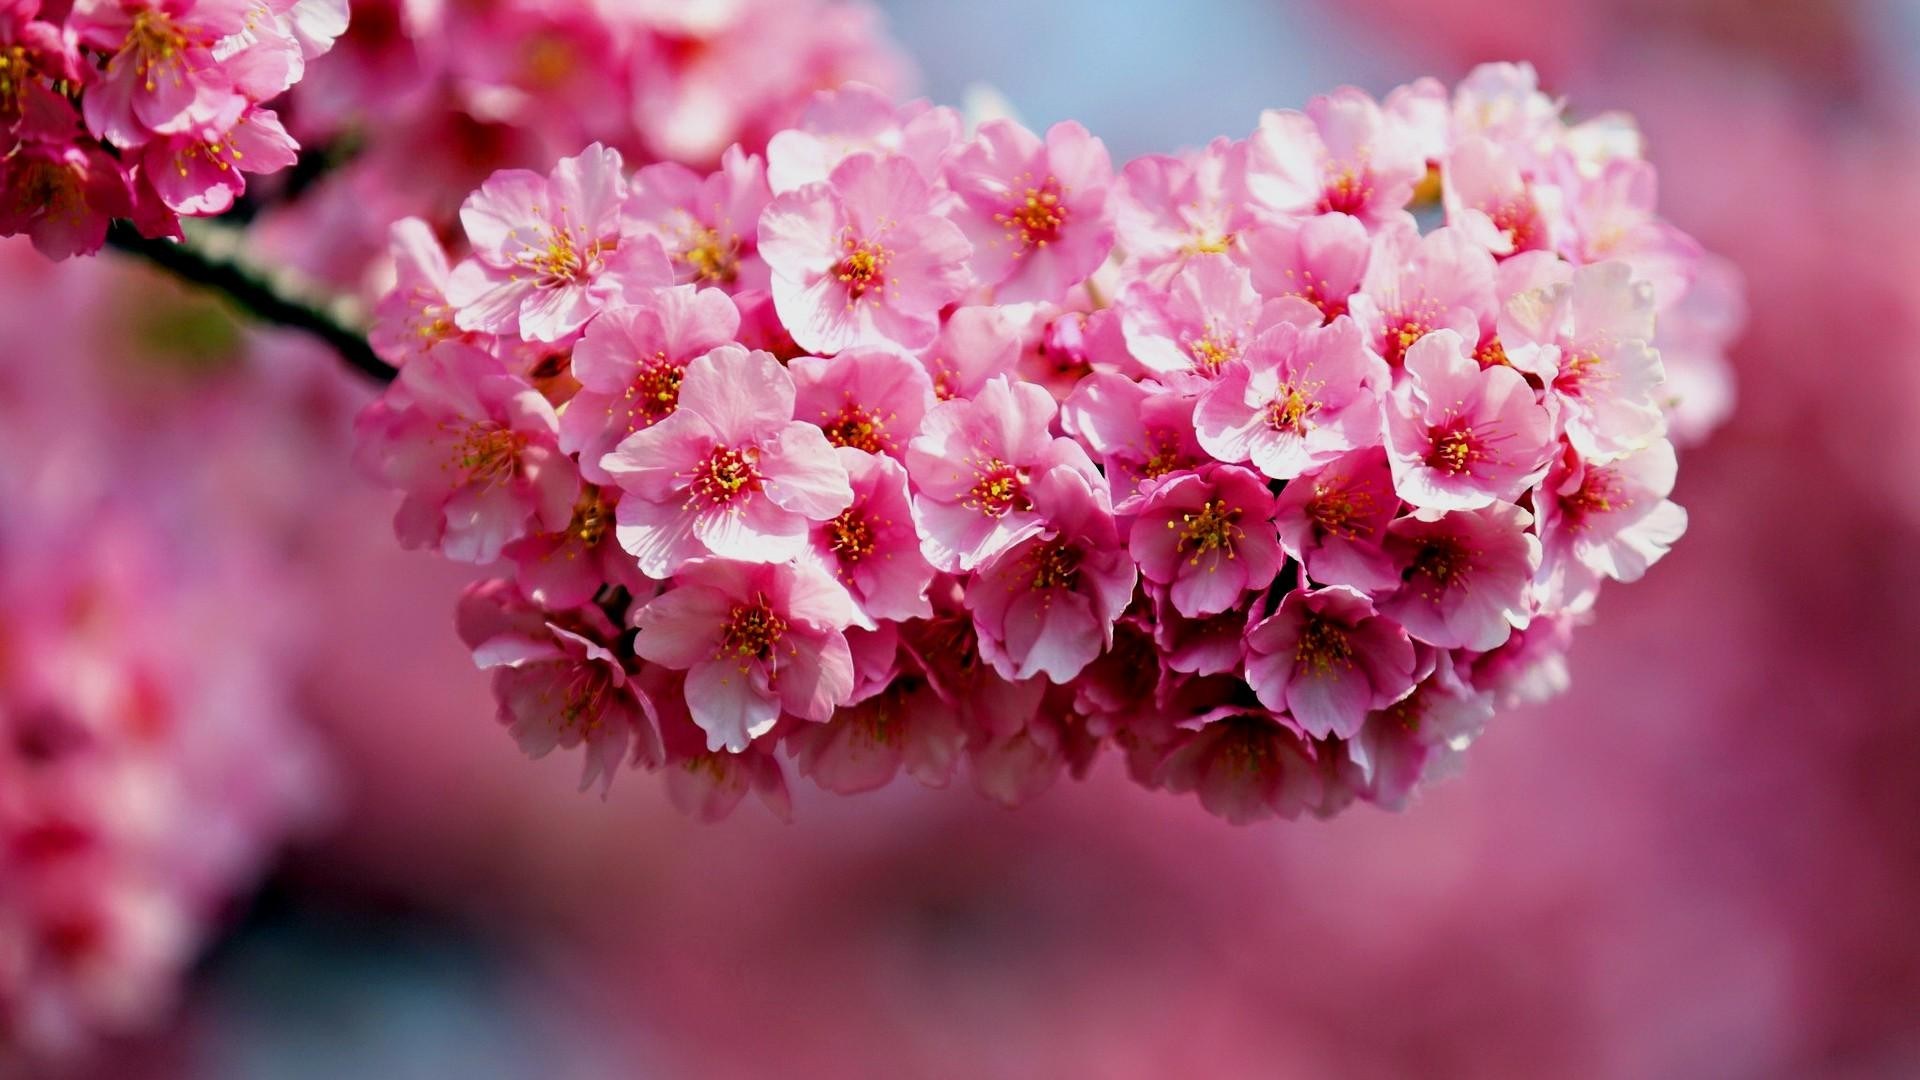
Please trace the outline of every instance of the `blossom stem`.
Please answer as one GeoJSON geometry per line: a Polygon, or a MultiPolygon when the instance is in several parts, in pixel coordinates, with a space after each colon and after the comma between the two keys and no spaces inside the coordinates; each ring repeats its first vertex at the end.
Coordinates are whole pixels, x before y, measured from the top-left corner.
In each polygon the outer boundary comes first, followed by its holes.
{"type": "Polygon", "coordinates": [[[377,381],[392,382],[398,370],[380,358],[372,349],[365,335],[322,308],[284,293],[267,279],[236,262],[216,257],[194,243],[144,237],[126,220],[114,220],[109,228],[107,244],[115,249],[144,260],[188,282],[221,293],[245,311],[265,322],[305,331],[332,347],[351,368],[377,381]]]}

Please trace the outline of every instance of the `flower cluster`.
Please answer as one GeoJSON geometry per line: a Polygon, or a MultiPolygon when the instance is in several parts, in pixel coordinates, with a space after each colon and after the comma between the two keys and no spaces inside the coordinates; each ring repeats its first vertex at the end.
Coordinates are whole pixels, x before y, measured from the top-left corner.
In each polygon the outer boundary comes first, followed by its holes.
{"type": "Polygon", "coordinates": [[[294,162],[298,148],[274,110],[264,106],[301,79],[307,61],[325,52],[347,25],[346,0],[75,0],[70,4],[12,0],[0,6],[0,236],[26,234],[48,258],[97,252],[112,218],[130,218],[147,237],[179,236],[179,218],[226,212],[246,189],[247,175],[276,172],[294,162]]]}
{"type": "Polygon", "coordinates": [[[1073,122],[1036,134],[1007,119],[967,128],[954,112],[850,87],[825,95],[759,155],[731,149],[709,175],[657,164],[627,175],[619,152],[596,144],[547,173],[497,172],[461,206],[465,248],[452,259],[418,221],[395,229],[398,283],[382,304],[377,344],[401,376],[359,420],[363,466],[406,496],[395,524],[404,543],[505,572],[472,587],[458,629],[493,679],[501,719],[530,754],[583,747],[586,784],[607,785],[623,762],[664,770],[677,801],[708,816],[726,812],[750,789],[784,813],[787,762],[822,787],[845,794],[882,785],[902,770],[938,786],[962,768],[984,795],[1015,804],[1115,746],[1141,784],[1190,793],[1230,821],[1336,812],[1357,798],[1393,808],[1455,760],[1499,705],[1558,691],[1568,636],[1606,580],[1636,580],[1684,531],[1668,427],[1694,405],[1666,378],[1657,340],[1723,341],[1737,292],[1710,289],[1700,249],[1655,213],[1652,173],[1629,121],[1611,116],[1570,127],[1524,66],[1491,65],[1451,92],[1429,79],[1375,100],[1351,88],[1264,117],[1250,137],[1114,168],[1102,143],[1073,122]]]}
{"type": "MultiPolygon", "coordinates": [[[[516,167],[540,167],[595,141],[620,151],[629,165],[670,161],[702,171],[714,168],[729,145],[759,152],[772,134],[794,123],[815,91],[853,79],[897,92],[908,82],[910,67],[882,32],[877,10],[857,0],[723,0],[701,3],[552,4],[543,0],[488,0],[454,5],[354,0],[352,25],[337,47],[288,98],[288,127],[331,164],[323,174],[291,191],[262,217],[255,238],[276,262],[347,288],[369,287],[366,266],[382,257],[390,224],[417,215],[443,233],[456,229],[459,201],[494,170],[516,167]]],[[[688,172],[665,182],[677,192],[698,180],[688,172]]]]}

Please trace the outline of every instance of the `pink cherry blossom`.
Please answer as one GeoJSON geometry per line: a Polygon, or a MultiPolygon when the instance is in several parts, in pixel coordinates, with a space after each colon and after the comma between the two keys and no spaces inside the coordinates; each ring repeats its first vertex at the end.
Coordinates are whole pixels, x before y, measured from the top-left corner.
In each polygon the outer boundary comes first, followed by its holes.
{"type": "Polygon", "coordinates": [[[1251,710],[1211,721],[1195,731],[1182,732],[1156,772],[1156,781],[1174,793],[1195,792],[1206,810],[1235,825],[1276,817],[1291,819],[1320,809],[1328,799],[1327,783],[1314,758],[1315,751],[1299,734],[1272,718],[1251,710]]]}
{"type": "Polygon", "coordinates": [[[818,570],[789,563],[756,564],[704,558],[681,568],[672,587],[636,612],[634,651],[643,659],[686,673],[685,701],[695,723],[707,733],[707,750],[745,751],[753,740],[771,730],[783,711],[801,719],[825,722],[853,691],[853,663],[844,632],[854,616],[846,592],[818,570]]]}
{"type": "Polygon", "coordinates": [[[672,262],[676,282],[734,290],[769,288],[769,270],[758,254],[757,222],[772,194],[768,188],[764,161],[733,146],[722,157],[719,170],[704,176],[672,160],[646,166],[633,175],[626,210],[635,230],[659,239],[672,262]]]}
{"type": "Polygon", "coordinates": [[[73,38],[57,25],[39,18],[38,1],[9,3],[0,13],[0,53],[6,56],[0,67],[7,77],[4,91],[0,91],[0,132],[5,134],[9,148],[17,141],[59,143],[68,141],[81,126],[73,104],[55,87],[62,83],[77,84],[83,81],[73,38]]]}
{"type": "Polygon", "coordinates": [[[1360,773],[1358,787],[1363,797],[1390,811],[1404,808],[1417,785],[1424,779],[1433,779],[1477,737],[1495,711],[1493,697],[1467,686],[1454,672],[1452,661],[1445,652],[1436,656],[1437,667],[1410,694],[1371,714],[1359,732],[1346,743],[1350,759],[1360,773]]]}
{"type": "Polygon", "coordinates": [[[829,358],[797,357],[788,365],[796,386],[796,416],[819,425],[831,444],[903,459],[908,440],[918,431],[923,417],[934,402],[933,386],[922,365],[910,357],[883,347],[854,347],[829,358]]]}
{"type": "Polygon", "coordinates": [[[1342,585],[1316,590],[1297,590],[1287,595],[1274,615],[1247,629],[1247,681],[1267,708],[1288,712],[1307,733],[1317,738],[1352,738],[1371,711],[1383,708],[1405,696],[1414,687],[1415,652],[1405,629],[1391,619],[1378,614],[1364,594],[1342,585]]]}
{"type": "Polygon", "coordinates": [[[1551,450],[1551,420],[1524,377],[1508,366],[1480,367],[1452,330],[1439,330],[1422,337],[1406,354],[1406,378],[1395,390],[1387,406],[1387,439],[1396,492],[1413,506],[1437,509],[1472,509],[1501,500],[1512,501],[1543,476],[1551,450]]]}
{"type": "Polygon", "coordinates": [[[102,247],[111,218],[133,213],[127,179],[117,162],[103,151],[91,147],[26,142],[6,162],[7,169],[0,177],[0,236],[29,235],[36,249],[51,260],[96,252],[102,247]]]}
{"type": "Polygon", "coordinates": [[[964,205],[955,215],[973,246],[972,272],[980,285],[990,288],[996,303],[1060,300],[1101,266],[1113,244],[1114,228],[1107,200],[1113,170],[1105,145],[1077,123],[1065,122],[1050,127],[1044,140],[1010,120],[985,122],[947,165],[946,180],[964,205]]]}
{"type": "Polygon", "coordinates": [[[1129,533],[1129,549],[1145,579],[1168,587],[1173,606],[1184,616],[1195,618],[1221,613],[1236,605],[1244,593],[1269,586],[1284,560],[1272,521],[1273,499],[1262,476],[1242,468],[1220,465],[1199,474],[1182,474],[1157,487],[1141,506],[1129,533]]]}
{"type": "Polygon", "coordinates": [[[650,584],[617,541],[614,529],[619,491],[585,484],[574,506],[571,518],[561,530],[533,534],[505,545],[501,554],[514,563],[516,585],[530,600],[552,611],[585,606],[607,586],[622,586],[637,595],[650,591],[650,584]]]}
{"type": "Polygon", "coordinates": [[[1495,265],[1491,255],[1458,228],[1440,228],[1421,237],[1410,224],[1391,227],[1377,235],[1360,292],[1351,298],[1348,308],[1361,326],[1371,347],[1393,368],[1401,367],[1408,349],[1425,334],[1438,329],[1451,329],[1468,341],[1477,343],[1483,315],[1490,319],[1494,311],[1495,265]]]}
{"type": "Polygon", "coordinates": [[[296,161],[298,148],[272,110],[255,107],[217,126],[154,138],[142,151],[140,176],[167,207],[183,215],[208,216],[225,212],[246,188],[246,174],[267,174],[286,168],[296,161]]]}
{"type": "Polygon", "coordinates": [[[1681,447],[1700,443],[1729,417],[1735,404],[1734,374],[1726,352],[1738,338],[1748,316],[1741,271],[1725,259],[1710,255],[1704,259],[1690,288],[1677,303],[1660,314],[1653,343],[1666,376],[1661,400],[1669,422],[1669,437],[1681,447]]]}
{"type": "Polygon", "coordinates": [[[1303,330],[1289,322],[1276,325],[1257,337],[1242,360],[1225,368],[1200,398],[1194,415],[1199,441],[1215,458],[1227,463],[1251,462],[1269,477],[1286,480],[1379,438],[1381,393],[1389,379],[1384,365],[1367,353],[1355,321],[1344,316],[1327,325],[1303,330]]]}
{"type": "Polygon", "coordinates": [[[394,521],[403,547],[432,547],[449,559],[483,565],[498,558],[504,545],[531,532],[560,530],[568,523],[579,488],[579,474],[557,444],[558,420],[551,405],[523,380],[509,373],[497,359],[469,345],[448,341],[410,361],[385,397],[367,410],[355,424],[362,467],[407,495],[394,521]]]}
{"type": "Polygon", "coordinates": [[[862,153],[902,156],[911,161],[930,185],[938,180],[945,156],[961,137],[963,122],[956,111],[919,100],[898,105],[886,94],[868,85],[850,83],[815,95],[797,125],[774,134],[767,144],[768,176],[775,193],[783,194],[828,178],[847,157],[862,153]]]}
{"type": "Polygon", "coordinates": [[[246,28],[254,3],[243,0],[76,0],[68,24],[81,43],[111,54],[102,73],[82,100],[88,128],[93,134],[123,148],[141,147],[152,134],[173,134],[211,121],[238,99],[233,72],[216,56],[215,47],[246,28]]]}
{"type": "Polygon", "coordinates": [[[1579,610],[1590,604],[1603,577],[1625,582],[1637,581],[1651,564],[1659,560],[1687,529],[1686,511],[1668,500],[1678,467],[1672,444],[1660,439],[1644,449],[1607,461],[1583,461],[1571,448],[1557,458],[1533,498],[1543,550],[1539,576],[1548,605],[1579,610]]]}
{"type": "Polygon", "coordinates": [[[582,475],[595,483],[612,482],[601,463],[607,453],[634,431],[646,428],[672,414],[678,405],[686,367],[692,360],[734,340],[741,321],[737,307],[722,291],[686,285],[644,292],[630,305],[616,308],[593,320],[572,353],[571,371],[582,387],[560,416],[561,447],[579,456],[582,475]]]}
{"type": "Polygon", "coordinates": [[[953,310],[946,318],[933,344],[919,354],[932,381],[935,395],[941,401],[975,396],[996,374],[1013,378],[1022,355],[1024,324],[1002,308],[987,306],[964,306],[953,310]]]}
{"type": "Polygon", "coordinates": [[[949,572],[966,572],[1046,528],[1043,515],[1034,508],[1030,487],[1057,469],[1075,470],[1090,484],[1099,483],[1099,473],[1077,442],[1050,433],[1057,406],[1045,389],[996,376],[973,399],[944,402],[928,412],[919,435],[909,443],[906,463],[915,491],[914,510],[926,556],[936,568],[949,572]]]}
{"type": "Polygon", "coordinates": [[[1559,123],[1563,105],[1539,90],[1539,77],[1532,63],[1489,63],[1477,65],[1454,89],[1452,108],[1453,127],[1461,136],[1481,135],[1507,146],[1526,147],[1552,142],[1551,130],[1559,123]]]}
{"type": "Polygon", "coordinates": [[[829,521],[815,523],[810,534],[811,554],[820,567],[848,590],[854,601],[854,624],[871,630],[881,623],[928,617],[933,613],[926,592],[935,572],[922,555],[910,507],[905,469],[892,458],[843,446],[836,452],[850,479],[854,502],[829,521]]]}
{"type": "Polygon", "coordinates": [[[1068,681],[1112,643],[1113,625],[1132,598],[1137,578],[1136,567],[1126,554],[1109,507],[1085,474],[1070,468],[1055,468],[1037,477],[1029,490],[1031,503],[1045,524],[1037,533],[985,561],[965,593],[980,640],[981,653],[1004,678],[1015,681],[1042,675],[1056,684],[1068,681]]]}
{"type": "Polygon", "coordinates": [[[1004,807],[1017,807],[1033,800],[1052,786],[1064,772],[1083,778],[1099,745],[1066,706],[1066,690],[1056,687],[1048,696],[1055,699],[1032,716],[1025,726],[1011,734],[988,741],[971,741],[966,748],[967,770],[976,792],[1004,807]]]}
{"type": "Polygon", "coordinates": [[[1486,138],[1469,137],[1458,140],[1448,159],[1444,179],[1444,198],[1449,224],[1460,228],[1495,255],[1504,256],[1532,250],[1555,250],[1564,218],[1560,190],[1554,185],[1529,183],[1514,152],[1486,138]]]}
{"type": "MultiPolygon", "coordinates": [[[[1651,284],[1658,304],[1664,306],[1681,298],[1693,278],[1693,269],[1702,259],[1697,242],[1655,214],[1657,180],[1653,166],[1645,161],[1615,157],[1600,168],[1599,175],[1568,186],[1574,189],[1566,204],[1570,225],[1561,243],[1561,253],[1577,266],[1618,259],[1631,265],[1634,277],[1651,284]]],[[[1576,167],[1563,161],[1561,171],[1576,167]]]]}
{"type": "Polygon", "coordinates": [[[598,782],[604,798],[618,769],[627,762],[630,744],[634,760],[656,766],[662,757],[648,699],[638,695],[618,659],[603,643],[618,634],[597,608],[581,608],[568,628],[531,609],[516,610],[509,583],[490,580],[471,587],[463,599],[459,622],[462,635],[474,652],[476,667],[493,671],[493,689],[499,708],[498,718],[529,757],[539,759],[556,748],[585,747],[585,761],[580,786],[583,791],[598,782]]]}
{"type": "Polygon", "coordinates": [[[1592,456],[1617,454],[1643,447],[1666,430],[1660,402],[1665,391],[1661,356],[1650,345],[1654,333],[1655,309],[1652,287],[1635,279],[1629,263],[1613,261],[1573,269],[1565,282],[1526,292],[1505,304],[1500,322],[1501,341],[1513,364],[1545,381],[1558,428],[1581,454],[1592,456]]]}
{"type": "Polygon", "coordinates": [[[940,700],[952,708],[970,740],[1001,741],[1025,729],[1042,705],[1048,681],[1041,677],[1009,682],[986,659],[972,614],[966,605],[960,581],[952,578],[937,578],[928,595],[934,607],[933,617],[903,624],[900,646],[940,700]]]}
{"type": "Polygon", "coordinates": [[[1380,613],[1400,622],[1415,640],[1443,648],[1492,649],[1505,641],[1516,626],[1525,626],[1529,616],[1528,587],[1541,561],[1540,540],[1527,530],[1533,516],[1511,504],[1495,503],[1478,509],[1446,512],[1420,510],[1390,524],[1386,546],[1403,582],[1397,590],[1374,598],[1380,613]]]}
{"type": "Polygon", "coordinates": [[[684,672],[649,666],[643,674],[646,692],[657,704],[665,762],[662,770],[669,801],[682,812],[699,821],[712,822],[726,819],[750,791],[779,821],[791,821],[794,815],[785,773],[770,747],[757,742],[741,752],[708,749],[708,736],[694,721],[687,707],[684,672]]]}
{"type": "Polygon", "coordinates": [[[1238,672],[1244,659],[1247,611],[1236,607],[1204,618],[1188,618],[1177,610],[1166,588],[1148,584],[1142,587],[1150,601],[1151,627],[1155,643],[1168,671],[1192,675],[1219,675],[1238,672]]]}
{"type": "Polygon", "coordinates": [[[1358,220],[1346,214],[1324,214],[1304,219],[1288,219],[1251,228],[1241,238],[1245,262],[1251,272],[1253,285],[1263,296],[1275,298],[1272,319],[1306,325],[1330,321],[1348,312],[1348,300],[1360,287],[1373,249],[1365,227],[1358,220]]]}
{"type": "Polygon", "coordinates": [[[375,322],[369,336],[370,344],[382,358],[397,365],[443,341],[461,337],[463,332],[454,327],[452,307],[447,303],[445,294],[450,268],[446,252],[425,220],[408,217],[392,224],[389,250],[395,269],[395,283],[375,309],[375,322]]]}
{"type": "Polygon", "coordinates": [[[1193,416],[1197,396],[1178,393],[1109,372],[1097,372],[1083,379],[1061,408],[1062,427],[1085,443],[1100,460],[1117,513],[1132,513],[1141,499],[1152,492],[1165,478],[1198,468],[1210,459],[1195,435],[1193,416]]]}
{"type": "Polygon", "coordinates": [[[760,220],[759,249],[772,271],[774,305],[798,344],[814,352],[831,353],[854,345],[891,344],[906,349],[920,349],[935,340],[940,309],[958,300],[968,286],[967,240],[951,222],[929,210],[930,189],[918,170],[905,157],[859,155],[847,159],[825,180],[776,197],[760,220]]]}
{"type": "Polygon", "coordinates": [[[1349,87],[1311,99],[1305,112],[1272,109],[1264,113],[1249,145],[1246,185],[1251,195],[1266,207],[1283,214],[1347,213],[1374,227],[1400,215],[1426,168],[1417,148],[1364,92],[1349,87]]]}
{"type": "Polygon", "coordinates": [[[810,522],[831,520],[853,501],[846,473],[819,428],[793,418],[795,385],[786,371],[768,354],[725,345],[689,363],[679,389],[678,408],[668,417],[627,437],[602,459],[601,466],[625,493],[617,512],[619,541],[648,575],[661,580],[676,573],[688,560],[705,553],[757,563],[784,563],[805,550],[810,522]]]}
{"type": "Polygon", "coordinates": [[[923,679],[906,674],[893,681],[882,693],[838,710],[827,724],[800,727],[787,737],[786,744],[794,749],[797,770],[827,790],[839,794],[855,794],[883,787],[903,770],[925,786],[944,787],[950,781],[965,739],[953,708],[936,695],[923,679]]]}
{"type": "Polygon", "coordinates": [[[1186,375],[1211,378],[1242,355],[1267,321],[1262,318],[1262,300],[1253,287],[1247,271],[1222,256],[1191,260],[1160,290],[1142,281],[1130,287],[1119,308],[1122,331],[1130,354],[1160,380],[1186,375]]]}
{"type": "Polygon", "coordinates": [[[1118,244],[1127,254],[1131,272],[1157,285],[1194,259],[1235,251],[1236,241],[1252,221],[1245,190],[1246,144],[1217,137],[1202,150],[1177,156],[1147,155],[1126,164],[1115,187],[1113,205],[1118,244]]]}
{"type": "Polygon", "coordinates": [[[1394,488],[1385,449],[1373,446],[1351,452],[1317,470],[1290,481],[1274,500],[1274,520],[1283,551],[1302,564],[1309,578],[1320,584],[1349,586],[1370,594],[1391,587],[1399,578],[1384,549],[1387,527],[1403,506],[1394,488]]]}
{"type": "Polygon", "coordinates": [[[599,312],[649,288],[670,284],[673,274],[659,239],[639,232],[624,216],[627,186],[619,153],[595,143],[578,156],[562,159],[548,177],[522,169],[496,173],[462,205],[460,217],[474,254],[454,269],[447,287],[460,329],[521,336],[534,341],[555,342],[568,338],[599,312]]]}

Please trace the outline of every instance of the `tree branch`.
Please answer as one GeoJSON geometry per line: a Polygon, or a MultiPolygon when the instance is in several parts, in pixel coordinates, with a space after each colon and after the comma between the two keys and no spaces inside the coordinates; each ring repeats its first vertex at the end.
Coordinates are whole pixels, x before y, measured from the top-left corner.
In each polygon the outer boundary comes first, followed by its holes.
{"type": "Polygon", "coordinates": [[[355,370],[382,383],[392,382],[398,370],[375,354],[364,334],[348,326],[331,313],[281,292],[269,281],[235,262],[217,259],[192,244],[144,237],[127,220],[112,221],[107,238],[108,246],[161,267],[181,279],[222,294],[263,322],[303,330],[328,344],[355,370]]]}

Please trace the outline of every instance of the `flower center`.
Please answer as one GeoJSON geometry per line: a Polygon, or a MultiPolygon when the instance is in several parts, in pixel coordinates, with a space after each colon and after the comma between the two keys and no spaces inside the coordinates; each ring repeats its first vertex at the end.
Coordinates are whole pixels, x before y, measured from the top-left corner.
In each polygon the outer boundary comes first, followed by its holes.
{"type": "Polygon", "coordinates": [[[1470,568],[1470,558],[1459,542],[1452,537],[1435,537],[1425,541],[1404,577],[1408,579],[1415,577],[1423,578],[1428,586],[1422,593],[1430,600],[1438,600],[1440,595],[1463,578],[1470,568]]]}
{"type": "Polygon", "coordinates": [[[1009,239],[1016,239],[1022,252],[1047,245],[1058,239],[1069,214],[1063,203],[1063,190],[1057,179],[1050,175],[1038,186],[1027,186],[1019,200],[1000,213],[994,214],[994,220],[1003,227],[1009,239]]]}
{"type": "Polygon", "coordinates": [[[1425,690],[1419,690],[1384,710],[1385,719],[1400,726],[1404,730],[1411,734],[1418,734],[1426,707],[1425,690]]]}
{"type": "Polygon", "coordinates": [[[625,395],[636,411],[644,416],[650,425],[675,411],[684,374],[682,367],[669,361],[664,352],[656,352],[650,360],[643,363],[625,395]]]}
{"type": "Polygon", "coordinates": [[[942,401],[951,400],[957,396],[955,384],[958,377],[958,372],[954,364],[945,357],[937,357],[930,362],[933,372],[933,386],[936,399],[942,401]]]}
{"type": "Polygon", "coordinates": [[[75,223],[84,220],[88,212],[84,188],[77,170],[61,163],[22,153],[7,161],[10,168],[18,168],[23,178],[19,183],[22,205],[29,208],[39,207],[39,218],[52,222],[75,223]]]}
{"type": "Polygon", "coordinates": [[[1634,500],[1624,496],[1623,490],[1612,470],[1589,467],[1583,478],[1581,486],[1576,492],[1559,497],[1560,507],[1576,532],[1588,528],[1587,518],[1591,515],[1606,514],[1629,508],[1634,500]]]}
{"type": "Polygon", "coordinates": [[[844,255],[832,272],[847,288],[850,302],[860,300],[869,290],[884,295],[886,284],[886,266],[892,255],[891,251],[877,244],[847,236],[842,241],[844,255]]]}
{"type": "Polygon", "coordinates": [[[1498,335],[1492,335],[1475,350],[1475,359],[1483,369],[1498,366],[1512,367],[1511,362],[1498,335]]]}
{"type": "Polygon", "coordinates": [[[1160,431],[1149,434],[1148,439],[1154,450],[1153,454],[1142,464],[1141,471],[1144,478],[1156,479],[1188,466],[1186,458],[1180,449],[1178,437],[1169,432],[1160,431]]]}
{"type": "Polygon", "coordinates": [[[902,734],[904,711],[894,699],[905,696],[891,691],[877,696],[853,714],[854,729],[872,745],[890,747],[898,743],[902,734]]]}
{"type": "Polygon", "coordinates": [[[761,479],[756,466],[757,452],[751,449],[744,451],[723,447],[716,447],[707,459],[698,465],[691,488],[695,498],[709,505],[723,505],[759,490],[761,479]]]}
{"type": "Polygon", "coordinates": [[[452,464],[465,474],[468,483],[476,482],[491,486],[511,478],[518,470],[520,454],[530,440],[528,435],[502,426],[491,420],[475,423],[469,426],[454,445],[452,464]]]}
{"type": "Polygon", "coordinates": [[[1347,540],[1359,540],[1363,534],[1357,525],[1372,514],[1372,492],[1337,482],[1316,483],[1314,494],[1308,505],[1307,512],[1317,528],[1324,534],[1335,535],[1347,540]]]}
{"type": "Polygon", "coordinates": [[[1292,294],[1314,305],[1323,314],[1323,325],[1342,315],[1349,313],[1348,300],[1334,295],[1334,291],[1328,283],[1308,280],[1295,288],[1292,294]]]}
{"type": "Polygon", "coordinates": [[[1168,521],[1168,528],[1181,530],[1178,545],[1180,549],[1191,552],[1190,564],[1197,566],[1204,555],[1223,550],[1229,559],[1234,557],[1233,545],[1238,538],[1245,535],[1245,530],[1236,524],[1242,510],[1236,507],[1230,507],[1225,500],[1217,499],[1208,502],[1195,512],[1181,515],[1181,522],[1168,521]]]}
{"type": "Polygon", "coordinates": [[[1215,254],[1226,254],[1231,250],[1235,237],[1230,233],[1213,234],[1201,231],[1197,231],[1191,234],[1191,241],[1181,250],[1190,255],[1215,254]]]}
{"type": "Polygon", "coordinates": [[[874,414],[849,401],[837,415],[822,426],[830,444],[863,450],[872,453],[881,453],[891,446],[892,440],[886,436],[884,421],[874,414]]]}
{"type": "Polygon", "coordinates": [[[1357,216],[1369,203],[1374,192],[1370,170],[1364,163],[1356,170],[1351,164],[1328,164],[1328,175],[1316,208],[1318,213],[1338,212],[1357,216]]]}
{"type": "Polygon", "coordinates": [[[1210,374],[1215,373],[1240,354],[1238,344],[1229,337],[1224,340],[1217,339],[1210,334],[1188,342],[1188,350],[1198,370],[1210,374]]]}
{"type": "Polygon", "coordinates": [[[1078,571],[1083,557],[1079,548],[1057,542],[1040,547],[1031,557],[1032,587],[1035,591],[1070,590],[1077,584],[1078,571]]]}
{"type": "Polygon", "coordinates": [[[963,504],[988,516],[997,518],[1016,508],[1025,509],[1027,504],[1024,494],[1024,480],[1019,471],[996,457],[977,469],[978,478],[963,504]]]}
{"type": "Polygon", "coordinates": [[[738,266],[742,245],[739,236],[732,236],[723,241],[717,228],[706,227],[689,230],[688,243],[681,252],[679,258],[697,282],[717,284],[733,284],[738,278],[738,266]]]}
{"type": "Polygon", "coordinates": [[[1310,426],[1309,419],[1320,407],[1320,403],[1307,396],[1299,387],[1283,386],[1279,395],[1268,405],[1268,424],[1273,430],[1285,432],[1290,431],[1303,437],[1310,426]]]}
{"type": "Polygon", "coordinates": [[[519,254],[517,262],[537,274],[537,287],[546,288],[586,284],[598,273],[602,266],[601,254],[615,246],[615,241],[596,239],[589,241],[578,235],[574,226],[548,226],[545,245],[538,248],[530,247],[519,254]]]}
{"type": "Polygon", "coordinates": [[[1260,722],[1249,718],[1235,718],[1223,722],[1231,725],[1230,732],[1217,745],[1217,753],[1229,773],[1238,778],[1257,777],[1266,775],[1275,762],[1275,753],[1270,730],[1260,722]]]}
{"type": "Polygon", "coordinates": [[[1538,247],[1539,236],[1538,218],[1531,200],[1523,198],[1506,199],[1491,207],[1482,207],[1497,228],[1508,236],[1515,254],[1538,247]]]}
{"type": "Polygon", "coordinates": [[[562,732],[577,731],[583,737],[590,737],[601,727],[606,710],[605,704],[613,689],[611,672],[599,662],[585,661],[574,664],[562,692],[562,702],[558,724],[562,732]]]}
{"type": "Polygon", "coordinates": [[[1353,666],[1351,645],[1345,629],[1330,620],[1309,616],[1296,643],[1295,664],[1319,678],[1330,675],[1336,667],[1349,668],[1353,666]]]}
{"type": "Polygon", "coordinates": [[[170,69],[176,82],[184,78],[178,69],[189,44],[187,36],[162,12],[146,8],[135,14],[123,45],[123,51],[131,54],[146,91],[153,92],[157,87],[157,74],[170,69]]]}
{"type": "Polygon", "coordinates": [[[852,507],[828,522],[826,528],[830,548],[845,562],[856,563],[871,555],[876,547],[871,525],[858,507],[852,507]]]}
{"type": "Polygon", "coordinates": [[[0,50],[0,115],[15,117],[21,112],[27,87],[37,77],[24,46],[14,45],[0,50]]]}
{"type": "Polygon", "coordinates": [[[1397,323],[1389,326],[1386,334],[1385,345],[1386,360],[1391,367],[1397,368],[1403,365],[1406,352],[1432,328],[1417,316],[1403,316],[1397,323]]]}
{"type": "Polygon", "coordinates": [[[750,602],[737,605],[731,610],[723,635],[721,650],[723,655],[729,653],[741,660],[769,660],[788,627],[787,622],[776,613],[763,594],[756,594],[750,602]]]}
{"type": "Polygon", "coordinates": [[[1483,441],[1476,436],[1472,425],[1449,424],[1429,428],[1430,450],[1425,463],[1430,467],[1452,476],[1458,476],[1469,472],[1475,462],[1487,456],[1483,441]]]}
{"type": "Polygon", "coordinates": [[[583,492],[575,507],[567,532],[583,545],[590,548],[598,545],[614,522],[613,510],[597,486],[585,485],[583,492]]]}
{"type": "Polygon", "coordinates": [[[1591,350],[1576,352],[1569,350],[1564,356],[1561,367],[1554,379],[1554,389],[1569,396],[1587,396],[1593,384],[1599,382],[1604,376],[1605,369],[1601,358],[1597,352],[1591,350]]]}

